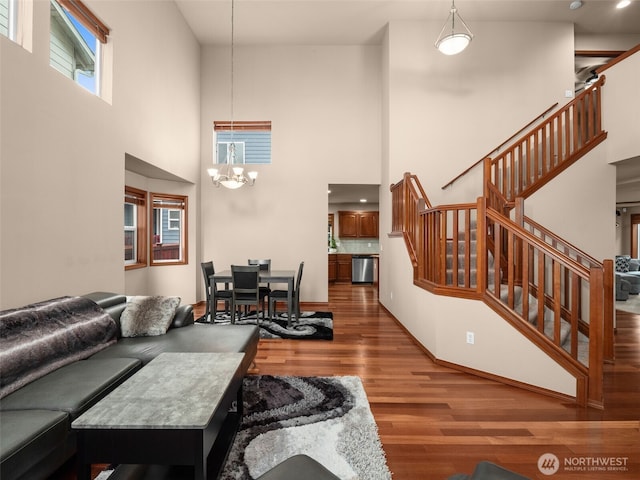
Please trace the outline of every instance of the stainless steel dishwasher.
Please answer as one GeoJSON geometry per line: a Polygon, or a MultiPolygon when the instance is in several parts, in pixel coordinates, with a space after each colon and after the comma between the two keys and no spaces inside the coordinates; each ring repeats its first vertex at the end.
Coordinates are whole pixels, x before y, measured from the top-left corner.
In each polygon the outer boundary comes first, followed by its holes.
{"type": "Polygon", "coordinates": [[[374,279],[374,258],[370,255],[352,255],[352,283],[373,283],[374,279]]]}

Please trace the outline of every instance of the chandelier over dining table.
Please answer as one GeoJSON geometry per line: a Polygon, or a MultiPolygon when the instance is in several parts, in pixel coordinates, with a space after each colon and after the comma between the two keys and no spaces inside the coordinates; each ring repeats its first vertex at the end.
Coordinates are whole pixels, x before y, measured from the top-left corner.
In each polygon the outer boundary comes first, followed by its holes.
{"type": "Polygon", "coordinates": [[[234,133],[234,73],[235,21],[235,0],[231,0],[231,36],[230,59],[230,103],[231,117],[230,126],[231,140],[226,146],[226,150],[222,151],[219,143],[216,149],[216,163],[219,168],[209,168],[207,171],[213,183],[217,188],[221,185],[229,189],[237,189],[247,184],[250,186],[254,185],[258,175],[258,171],[252,171],[245,173],[243,167],[236,163],[236,144],[233,137],[234,133]]]}

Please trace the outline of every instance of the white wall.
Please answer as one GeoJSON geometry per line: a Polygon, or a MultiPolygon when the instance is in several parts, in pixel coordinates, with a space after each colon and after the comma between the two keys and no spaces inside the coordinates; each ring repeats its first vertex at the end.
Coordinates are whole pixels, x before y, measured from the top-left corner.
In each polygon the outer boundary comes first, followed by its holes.
{"type": "MultiPolygon", "coordinates": [[[[437,26],[415,22],[392,22],[388,30],[385,61],[388,65],[384,94],[389,113],[388,159],[387,174],[391,184],[399,181],[405,171],[417,174],[432,204],[474,202],[481,191],[481,168],[467,180],[446,191],[440,188],[452,178],[482,157],[555,102],[566,103],[565,90],[573,90],[573,27],[568,24],[512,24],[484,23],[474,24],[475,39],[466,51],[455,57],[442,56],[425,38],[437,37],[437,26]]],[[[413,336],[439,359],[571,395],[575,394],[575,380],[480,302],[436,296],[412,285],[412,270],[402,238],[381,238],[380,300],[413,336]],[[476,343],[472,346],[465,344],[466,331],[475,332],[476,343]],[[517,350],[519,361],[504,362],[504,358],[512,358],[517,350]],[[540,369],[522,369],[526,365],[539,365],[540,369]]],[[[382,187],[380,202],[381,222],[390,222],[390,194],[382,187]]]]}
{"type": "MultiPolygon", "coordinates": [[[[605,146],[608,163],[635,158],[635,162],[640,163],[640,138],[638,134],[638,125],[640,125],[640,91],[636,81],[640,71],[640,52],[605,70],[606,84],[603,90],[603,107],[606,114],[604,128],[610,132],[605,146]],[[628,94],[635,91],[635,95],[628,94]]],[[[614,254],[631,254],[631,214],[640,214],[640,205],[627,207],[616,220],[620,225],[616,228],[614,254]]],[[[640,190],[637,183],[616,186],[616,202],[640,202],[640,190]]]]}
{"type": "Polygon", "coordinates": [[[439,26],[420,22],[391,22],[390,27],[390,80],[392,87],[390,111],[391,182],[398,181],[405,170],[417,174],[433,205],[474,201],[482,192],[482,180],[474,181],[473,175],[481,179],[482,167],[475,169],[470,180],[457,185],[454,189],[443,191],[442,187],[460,173],[485,156],[555,102],[566,103],[565,90],[573,91],[574,80],[573,63],[573,28],[570,24],[502,23],[474,23],[474,39],[468,49],[456,56],[441,55],[426,38],[437,37],[439,26]]]}
{"type": "Polygon", "coordinates": [[[205,47],[202,54],[201,179],[202,183],[201,230],[202,261],[212,260],[217,270],[228,269],[232,263],[245,264],[248,258],[271,258],[274,269],[296,269],[300,261],[306,262],[300,299],[309,302],[326,302],[328,281],[326,236],[327,220],[327,185],[331,183],[380,184],[381,159],[380,144],[381,122],[380,71],[380,48],[351,46],[328,47],[243,46],[235,48],[234,62],[235,120],[272,120],[272,165],[257,166],[259,176],[255,186],[233,191],[213,187],[205,171],[213,162],[213,120],[230,120],[229,49],[219,47],[205,47]]]}
{"type": "Polygon", "coordinates": [[[635,54],[605,70],[603,74],[606,78],[603,90],[603,128],[609,132],[607,140],[605,144],[607,160],[611,163],[640,156],[640,139],[638,134],[640,130],[640,87],[637,80],[640,72],[640,51],[635,54]]]}
{"type": "MultiPolygon", "coordinates": [[[[199,47],[174,3],[137,1],[117,2],[87,1],[87,5],[112,29],[109,48],[113,56],[111,104],[90,94],[49,66],[49,1],[34,2],[34,33],[32,54],[0,35],[1,162],[0,249],[0,309],[63,295],[77,295],[96,290],[125,292],[122,238],[124,171],[125,153],[130,153],[194,183],[199,179],[199,47]]],[[[149,274],[149,292],[170,290],[190,303],[195,300],[196,267],[195,261],[185,268],[166,267],[149,274]]]]}

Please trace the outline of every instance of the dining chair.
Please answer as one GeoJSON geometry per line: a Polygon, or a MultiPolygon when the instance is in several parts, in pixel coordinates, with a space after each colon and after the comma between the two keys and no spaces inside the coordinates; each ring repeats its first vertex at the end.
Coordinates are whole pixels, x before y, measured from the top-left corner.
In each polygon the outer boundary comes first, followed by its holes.
{"type": "MultiPolygon", "coordinates": [[[[262,304],[263,319],[265,314],[265,300],[267,308],[268,307],[270,295],[270,283],[260,283],[260,296],[262,304]]],[[[248,259],[248,265],[258,265],[261,271],[270,271],[271,267],[271,259],[248,259]]]]}
{"type": "Polygon", "coordinates": [[[235,323],[237,310],[239,306],[248,306],[255,305],[256,309],[256,318],[259,325],[259,315],[261,307],[259,284],[259,274],[260,270],[258,265],[232,265],[231,267],[233,288],[232,286],[231,309],[231,322],[235,323]]]}
{"type": "Polygon", "coordinates": [[[231,289],[227,288],[218,289],[217,284],[210,279],[215,273],[215,268],[212,261],[207,262],[202,262],[201,265],[204,279],[206,294],[206,311],[209,316],[210,322],[214,322],[217,312],[217,304],[219,300],[224,300],[224,310],[226,313],[229,309],[232,293],[231,289]]]}
{"type": "MultiPolygon", "coordinates": [[[[301,262],[298,269],[297,276],[294,285],[292,295],[292,299],[294,306],[294,311],[296,322],[300,317],[300,285],[303,272],[304,262],[301,262]]],[[[269,311],[269,318],[273,320],[273,316],[276,312],[276,302],[287,302],[288,290],[272,290],[270,294],[269,311]]],[[[291,326],[291,317],[288,320],[288,326],[291,326]]]]}

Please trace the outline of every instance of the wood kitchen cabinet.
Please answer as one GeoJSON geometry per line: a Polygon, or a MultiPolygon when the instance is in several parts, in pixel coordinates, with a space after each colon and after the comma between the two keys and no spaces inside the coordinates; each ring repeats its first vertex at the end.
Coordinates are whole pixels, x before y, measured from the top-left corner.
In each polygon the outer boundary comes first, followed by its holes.
{"type": "Polygon", "coordinates": [[[378,224],[379,214],[376,210],[371,212],[364,212],[359,214],[359,230],[358,234],[359,237],[376,238],[378,237],[378,224]]]}
{"type": "Polygon", "coordinates": [[[338,266],[337,259],[337,254],[329,254],[328,257],[328,281],[331,282],[335,282],[337,279],[337,270],[338,266]]]}
{"type": "Polygon", "coordinates": [[[336,281],[343,283],[351,283],[352,277],[352,254],[337,254],[337,276],[336,281]]]}
{"type": "Polygon", "coordinates": [[[339,211],[339,238],[376,238],[379,236],[378,231],[379,211],[366,211],[362,212],[348,211],[339,211]]]}

